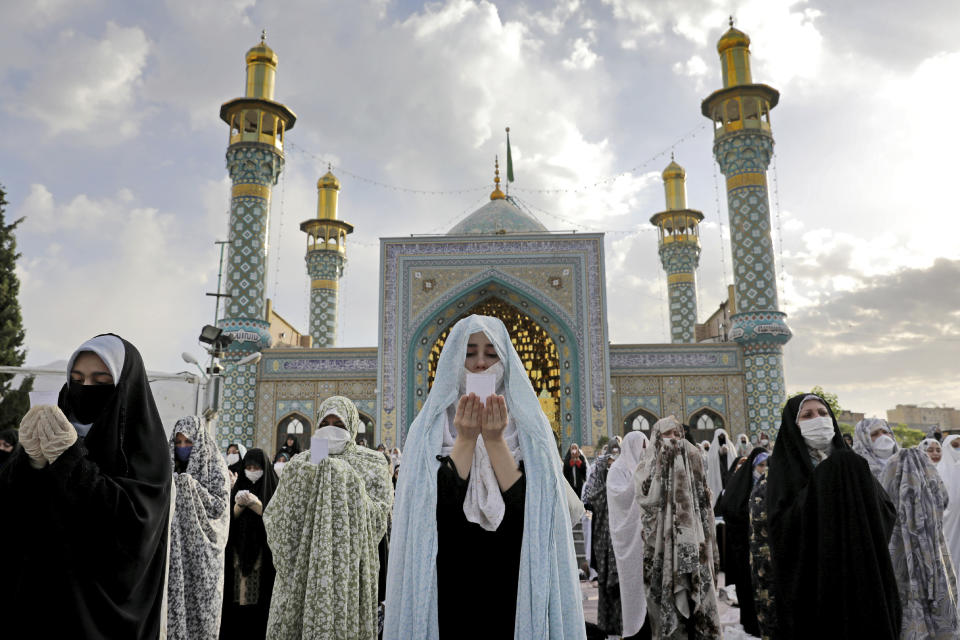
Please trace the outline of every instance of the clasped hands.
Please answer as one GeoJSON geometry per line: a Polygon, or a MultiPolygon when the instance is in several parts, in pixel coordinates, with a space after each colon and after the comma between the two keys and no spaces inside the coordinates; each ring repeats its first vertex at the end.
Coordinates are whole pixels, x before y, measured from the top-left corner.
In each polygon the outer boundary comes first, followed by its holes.
{"type": "Polygon", "coordinates": [[[63,413],[58,406],[43,405],[32,407],[21,421],[19,431],[19,441],[29,457],[31,466],[35,468],[41,468],[47,464],[51,464],[65,451],[77,441],[78,436],[76,430],[63,413]]]}
{"type": "Polygon", "coordinates": [[[495,394],[488,397],[485,403],[473,393],[461,397],[457,405],[454,422],[458,437],[463,437],[471,442],[475,441],[478,436],[482,435],[485,442],[501,440],[508,421],[508,416],[505,398],[495,394]]]}
{"type": "Polygon", "coordinates": [[[260,499],[254,494],[249,491],[240,491],[236,494],[235,501],[236,505],[242,508],[262,505],[260,499]]]}

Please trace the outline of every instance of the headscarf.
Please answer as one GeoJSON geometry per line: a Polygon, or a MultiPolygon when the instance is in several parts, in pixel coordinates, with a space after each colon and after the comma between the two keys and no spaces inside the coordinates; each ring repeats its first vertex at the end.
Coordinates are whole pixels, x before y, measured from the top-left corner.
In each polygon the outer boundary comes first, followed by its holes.
{"type": "Polygon", "coordinates": [[[752,449],[746,434],[740,434],[737,439],[737,453],[738,457],[747,457],[752,449]]]}
{"type": "Polygon", "coordinates": [[[901,610],[887,546],[896,516],[891,503],[871,473],[865,460],[847,448],[829,404],[823,402],[835,425],[830,455],[814,466],[810,450],[797,425],[797,419],[802,403],[819,397],[811,394],[799,394],[789,399],[783,409],[779,433],[769,463],[766,496],[778,631],[777,638],[811,638],[828,629],[837,637],[897,638],[900,632],[901,610]]]}
{"type": "Polygon", "coordinates": [[[0,440],[4,441],[12,447],[12,451],[0,451],[0,467],[2,467],[18,448],[19,444],[19,439],[17,430],[13,429],[7,429],[0,431],[0,440]]]}
{"type": "Polygon", "coordinates": [[[927,439],[931,439],[935,440],[939,443],[942,438],[942,428],[938,425],[934,425],[927,431],[926,435],[927,439]]]}
{"type": "Polygon", "coordinates": [[[680,618],[690,618],[698,630],[706,637],[720,637],[720,625],[714,580],[719,569],[713,510],[700,455],[696,446],[681,438],[670,442],[662,436],[663,432],[682,425],[675,417],[669,416],[658,421],[653,427],[652,451],[643,456],[634,478],[637,500],[641,508],[642,534],[644,545],[644,580],[651,619],[656,637],[669,637],[685,623],[680,618]]]}
{"type": "MultiPolygon", "coordinates": [[[[44,622],[47,634],[61,634],[79,637],[158,637],[161,623],[170,516],[172,473],[167,438],[151,391],[142,358],[134,345],[109,333],[91,340],[77,351],[100,351],[114,378],[114,389],[83,441],[77,441],[52,464],[37,472],[45,475],[44,482],[21,475],[18,459],[26,455],[21,448],[3,469],[0,491],[6,505],[0,546],[7,549],[7,535],[18,541],[17,561],[5,575],[27,574],[47,575],[48,567],[59,576],[55,590],[46,581],[35,584],[28,575],[20,579],[19,598],[7,599],[6,605],[18,614],[7,618],[15,626],[3,628],[12,638],[36,635],[39,611],[34,599],[56,615],[44,622]],[[55,550],[42,537],[65,529],[69,522],[69,535],[58,534],[55,550]],[[8,504],[8,491],[21,497],[8,504]],[[19,629],[19,623],[29,624],[28,630],[19,629]],[[32,543],[24,547],[22,541],[29,538],[32,543]]],[[[69,418],[68,380],[59,392],[58,407],[69,418]]]]}
{"type": "Polygon", "coordinates": [[[507,407],[516,430],[523,457],[526,488],[515,627],[517,637],[550,640],[582,639],[585,635],[582,602],[565,487],[553,432],[503,323],[497,318],[472,315],[453,325],[439,358],[435,381],[425,403],[409,429],[404,450],[405,466],[409,471],[399,475],[392,527],[384,640],[436,639],[438,635],[437,590],[436,572],[437,534],[436,522],[438,454],[442,449],[447,410],[459,399],[459,372],[463,370],[468,336],[482,331],[494,346],[504,369],[504,389],[507,407]]]}
{"type": "Polygon", "coordinates": [[[736,450],[728,435],[724,429],[716,429],[707,455],[708,459],[707,466],[707,482],[712,494],[712,498],[714,505],[719,499],[724,487],[723,480],[728,470],[732,468],[736,460],[736,450]],[[726,441],[722,448],[726,453],[726,469],[722,470],[720,457],[721,447],[718,439],[722,433],[726,441]]]}
{"type": "Polygon", "coordinates": [[[636,499],[634,476],[649,443],[647,436],[640,431],[632,431],[624,437],[621,456],[610,467],[607,478],[607,492],[609,511],[611,540],[613,545],[620,582],[620,589],[624,636],[631,636],[638,633],[646,617],[647,609],[643,575],[643,543],[640,506],[636,499]]]}
{"type": "MultiPolygon", "coordinates": [[[[78,356],[84,352],[92,352],[101,358],[107,366],[116,386],[125,358],[124,344],[120,338],[111,334],[104,334],[92,338],[81,345],[69,358],[67,366],[67,379],[69,388],[73,366],[78,356]]],[[[93,424],[81,422],[72,412],[68,413],[63,411],[74,426],[80,436],[86,436],[93,424]]]]}
{"type": "Polygon", "coordinates": [[[888,461],[900,450],[894,438],[895,444],[891,456],[885,459],[878,456],[873,447],[872,433],[878,429],[882,429],[893,439],[893,433],[886,420],[875,418],[865,418],[855,425],[853,450],[866,460],[873,475],[879,479],[888,461]]]}
{"type": "Polygon", "coordinates": [[[955,573],[960,572],[960,449],[953,449],[952,442],[960,437],[957,435],[950,435],[945,438],[942,445],[943,452],[941,460],[936,466],[945,487],[948,497],[948,501],[943,518],[943,529],[955,573]]]}
{"type": "MultiPolygon", "coordinates": [[[[241,575],[250,575],[262,550],[269,553],[266,542],[266,536],[261,516],[254,513],[248,508],[243,510],[239,516],[233,518],[229,535],[229,545],[236,551],[239,558],[241,575]]],[[[255,482],[251,482],[244,473],[239,474],[231,492],[230,500],[231,510],[239,491],[248,490],[260,500],[265,510],[273,496],[279,480],[273,468],[262,449],[253,448],[248,450],[243,460],[243,466],[256,465],[262,467],[263,475],[255,482]]]]}
{"type": "Polygon", "coordinates": [[[940,441],[935,438],[925,438],[919,443],[918,448],[925,453],[927,453],[931,446],[935,444],[941,447],[942,452],[942,447],[940,441]]]}
{"type": "Polygon", "coordinates": [[[389,469],[381,453],[355,444],[360,422],[356,405],[346,397],[334,396],[323,401],[318,411],[319,416],[335,415],[342,420],[350,437],[342,451],[333,453],[317,464],[312,464],[310,452],[301,452],[284,467],[283,478],[263,518],[277,573],[270,609],[267,638],[305,638],[324,637],[334,629],[348,637],[375,638],[377,633],[378,544],[386,532],[393,495],[389,469]]]}
{"type": "Polygon", "coordinates": [[[746,461],[729,480],[718,506],[725,523],[725,558],[724,563],[725,581],[727,585],[736,584],[739,603],[740,617],[745,629],[756,629],[758,625],[754,600],[754,588],[743,589],[744,584],[752,586],[750,562],[750,517],[749,510],[751,494],[755,483],[753,475],[755,467],[770,456],[765,449],[758,446],[749,453],[746,461]]]}
{"type": "Polygon", "coordinates": [[[175,493],[175,509],[171,527],[167,617],[167,633],[170,638],[215,638],[219,632],[222,608],[224,569],[224,552],[229,532],[230,514],[230,479],[226,463],[201,417],[189,416],[176,421],[170,442],[172,460],[175,437],[180,432],[193,442],[185,473],[174,473],[175,493]]]}
{"type": "Polygon", "coordinates": [[[942,516],[947,504],[947,491],[933,465],[924,453],[915,449],[905,449],[892,458],[883,473],[881,483],[892,501],[897,513],[897,520],[889,547],[903,610],[902,636],[905,640],[933,638],[957,638],[960,634],[960,620],[958,620],[956,579],[944,536],[942,516]]]}

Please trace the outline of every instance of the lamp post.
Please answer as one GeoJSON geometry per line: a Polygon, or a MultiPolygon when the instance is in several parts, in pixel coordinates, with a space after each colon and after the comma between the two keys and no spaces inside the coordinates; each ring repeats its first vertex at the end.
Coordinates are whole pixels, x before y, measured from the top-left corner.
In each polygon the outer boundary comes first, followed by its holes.
{"type": "Polygon", "coordinates": [[[186,363],[194,365],[198,368],[201,374],[201,379],[206,386],[203,415],[209,422],[214,419],[219,408],[221,381],[222,376],[227,374],[239,367],[259,362],[262,356],[261,352],[252,353],[239,360],[224,367],[220,362],[227,348],[233,340],[230,336],[225,334],[222,329],[212,325],[205,325],[202,329],[199,338],[200,342],[211,345],[205,349],[210,356],[211,362],[210,366],[205,370],[201,366],[198,359],[188,352],[182,352],[182,358],[186,363]]]}

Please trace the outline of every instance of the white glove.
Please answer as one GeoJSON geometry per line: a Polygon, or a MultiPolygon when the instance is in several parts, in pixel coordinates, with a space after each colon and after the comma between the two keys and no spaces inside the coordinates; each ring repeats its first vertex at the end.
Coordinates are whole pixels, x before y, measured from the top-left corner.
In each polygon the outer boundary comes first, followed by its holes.
{"type": "Polygon", "coordinates": [[[54,406],[41,406],[40,419],[38,425],[38,430],[40,438],[40,443],[43,455],[50,464],[54,463],[59,456],[77,441],[78,435],[74,427],[59,408],[54,406]]]}
{"type": "Polygon", "coordinates": [[[49,407],[41,406],[35,406],[30,409],[21,421],[19,428],[19,442],[29,457],[30,464],[35,468],[41,468],[47,464],[46,458],[43,455],[40,439],[39,428],[40,417],[44,409],[49,409],[49,407]]]}

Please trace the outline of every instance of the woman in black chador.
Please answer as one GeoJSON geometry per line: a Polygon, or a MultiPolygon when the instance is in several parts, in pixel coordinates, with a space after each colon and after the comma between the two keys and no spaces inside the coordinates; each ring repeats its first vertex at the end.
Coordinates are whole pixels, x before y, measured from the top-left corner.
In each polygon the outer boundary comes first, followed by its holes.
{"type": "Polygon", "coordinates": [[[2,632],[4,638],[100,638],[155,639],[160,635],[170,507],[171,464],[167,440],[151,393],[142,359],[135,346],[110,333],[86,341],[70,358],[67,369],[69,379],[60,392],[57,406],[32,407],[20,424],[21,446],[0,473],[1,547],[10,550],[4,572],[5,616],[2,632]]]}
{"type": "Polygon", "coordinates": [[[817,395],[801,394],[789,399],[783,410],[780,430],[769,463],[767,478],[757,483],[751,494],[751,554],[761,631],[776,640],[863,638],[890,640],[900,637],[901,607],[888,546],[897,515],[892,503],[871,472],[865,460],[846,446],[830,407],[817,395]],[[768,568],[772,570],[757,572],[756,568],[768,568]]]}

